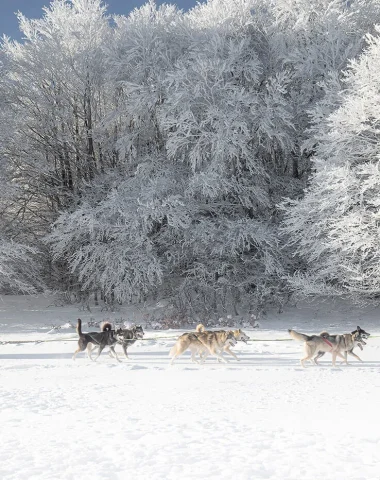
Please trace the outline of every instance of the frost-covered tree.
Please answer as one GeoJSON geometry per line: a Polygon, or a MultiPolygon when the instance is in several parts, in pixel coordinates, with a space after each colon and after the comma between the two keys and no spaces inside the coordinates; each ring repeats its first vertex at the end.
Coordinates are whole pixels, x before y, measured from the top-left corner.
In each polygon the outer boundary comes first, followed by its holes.
{"type": "Polygon", "coordinates": [[[346,90],[341,95],[339,108],[323,120],[324,125],[319,128],[318,146],[314,164],[316,171],[302,200],[289,202],[284,229],[290,243],[295,246],[295,251],[305,262],[305,271],[297,273],[293,280],[295,286],[311,294],[326,293],[350,294],[356,298],[378,296],[380,291],[379,224],[380,167],[379,162],[380,117],[379,96],[380,82],[377,73],[380,66],[380,36],[367,35],[367,48],[357,61],[352,61],[345,79],[346,90]]]}
{"type": "Polygon", "coordinates": [[[101,48],[111,34],[104,8],[99,0],[74,0],[70,3],[60,0],[55,0],[45,9],[43,19],[29,20],[19,14],[20,28],[24,36],[23,44],[5,39],[2,46],[1,96],[6,99],[2,111],[2,124],[6,125],[6,135],[1,135],[0,154],[7,160],[10,179],[22,187],[22,198],[30,220],[35,222],[35,229],[46,227],[59,210],[70,207],[84,182],[88,182],[110,161],[107,157],[107,147],[103,132],[98,135],[97,128],[101,119],[107,112],[109,99],[104,80],[105,68],[101,48]]]}
{"type": "MultiPolygon", "coordinates": [[[[211,29],[203,33],[193,18],[185,18],[173,7],[163,6],[158,8],[151,2],[134,12],[126,19],[119,19],[113,43],[109,49],[110,79],[118,85],[119,101],[115,125],[119,132],[119,152],[129,176],[104,200],[92,209],[88,205],[82,221],[84,236],[91,235],[93,241],[78,251],[78,234],[72,229],[82,215],[82,210],[60,219],[50,239],[57,256],[70,257],[71,268],[91,289],[98,281],[103,289],[112,290],[119,300],[129,299],[134,295],[154,289],[162,282],[167,293],[181,297],[183,304],[199,305],[200,310],[211,304],[214,309],[231,299],[252,293],[261,299],[262,293],[281,268],[275,257],[276,243],[274,226],[270,225],[271,207],[270,188],[271,150],[275,144],[282,150],[288,149],[291,126],[285,106],[286,79],[284,75],[262,76],[263,66],[254,49],[254,42],[236,27],[236,39],[231,37],[231,31],[221,32],[211,29]],[[87,215],[98,220],[90,234],[86,223],[87,215]],[[107,250],[115,263],[107,262],[103,249],[107,250]]],[[[205,19],[205,12],[199,11],[199,18],[205,19]]]]}
{"type": "MultiPolygon", "coordinates": [[[[161,112],[161,122],[168,134],[167,151],[169,158],[183,163],[190,171],[187,187],[184,193],[185,201],[195,206],[192,226],[185,234],[185,243],[188,253],[185,284],[189,296],[189,287],[207,299],[202,303],[215,307],[231,299],[251,295],[253,304],[258,303],[263,291],[281,269],[276,259],[275,227],[270,221],[273,204],[271,191],[292,143],[292,127],[285,100],[287,80],[281,73],[266,75],[266,70],[256,51],[255,36],[238,29],[233,37],[230,30],[227,35],[211,28],[205,35],[198,35],[196,47],[177,63],[175,71],[168,76],[167,83],[171,94],[161,112]]],[[[202,8],[202,20],[205,21],[205,12],[202,8]]]]}
{"type": "Polygon", "coordinates": [[[315,140],[309,129],[336,108],[337,97],[342,89],[343,72],[350,60],[357,57],[363,49],[365,34],[372,32],[375,21],[380,18],[380,3],[376,0],[356,0],[352,1],[332,0],[280,0],[273,7],[273,21],[268,31],[271,39],[270,51],[276,51],[278,60],[277,69],[285,68],[288,75],[288,96],[287,101],[294,129],[294,147],[290,154],[293,164],[293,174],[301,180],[297,187],[304,187],[310,173],[311,164],[310,155],[314,152],[315,140]]]}
{"type": "MultiPolygon", "coordinates": [[[[305,270],[315,255],[295,248],[296,258],[288,258],[292,247],[280,250],[282,239],[278,231],[282,213],[277,206],[283,197],[299,198],[315,165],[330,163],[330,151],[339,147],[330,139],[332,119],[343,106],[344,72],[349,61],[361,54],[364,34],[373,32],[373,22],[379,18],[379,0],[276,0],[209,0],[184,13],[171,5],[157,6],[153,0],[126,16],[114,17],[112,27],[101,0],[54,0],[39,21],[19,17],[25,40],[22,44],[4,40],[0,60],[0,164],[8,190],[0,200],[7,238],[38,245],[39,239],[53,226],[46,240],[54,261],[48,266],[61,285],[90,293],[100,290],[107,300],[134,301],[148,295],[169,296],[181,307],[198,312],[223,310],[243,302],[256,309],[284,294],[284,275],[287,268],[305,270]],[[309,158],[317,152],[315,164],[309,158]]],[[[314,193],[315,208],[323,208],[325,197],[316,187],[312,178],[306,198],[314,193]]],[[[300,234],[289,215],[285,228],[300,234]]],[[[313,243],[307,228],[298,241],[313,243]]],[[[306,205],[295,201],[294,212],[306,205]]],[[[355,196],[350,186],[347,200],[355,196]]],[[[328,285],[338,286],[337,276],[328,285]]],[[[336,240],[343,238],[337,231],[336,240]]]]}
{"type": "Polygon", "coordinates": [[[5,293],[23,293],[28,294],[35,293],[43,288],[43,284],[40,280],[40,275],[38,263],[36,260],[36,250],[30,247],[1,239],[0,240],[0,292],[5,293]]]}
{"type": "MultiPolygon", "coordinates": [[[[55,0],[45,9],[42,19],[30,20],[19,14],[19,24],[25,40],[21,43],[4,38],[1,50],[0,92],[1,112],[0,155],[7,182],[13,189],[13,197],[1,198],[3,222],[7,231],[7,237],[43,248],[39,243],[40,238],[46,234],[52,221],[56,219],[58,212],[73,208],[85,188],[108,168],[114,168],[116,154],[114,132],[102,127],[101,123],[104,118],[115,106],[115,93],[107,86],[105,78],[106,70],[103,46],[108,43],[112,32],[101,0],[74,0],[70,2],[55,0]]],[[[44,261],[50,261],[47,254],[44,261]]]]}
{"type": "MultiPolygon", "coordinates": [[[[78,210],[60,217],[49,240],[57,259],[66,259],[83,288],[91,290],[98,287],[122,301],[155,292],[171,295],[187,308],[216,310],[249,299],[252,308],[258,308],[281,291],[285,258],[280,261],[277,204],[284,194],[292,196],[300,192],[310,170],[309,161],[301,150],[311,121],[306,112],[317,104],[320,109],[327,89],[320,82],[335,86],[328,98],[334,99],[341,88],[341,69],[345,67],[349,57],[357,55],[368,23],[359,16],[364,3],[359,0],[348,5],[339,1],[316,0],[309,2],[298,0],[277,2],[273,5],[257,0],[210,0],[184,15],[171,5],[158,7],[151,1],[128,16],[117,18],[114,38],[107,47],[108,79],[115,89],[118,105],[103,123],[109,130],[117,132],[118,165],[127,178],[114,182],[111,193],[98,197],[87,191],[78,210]]],[[[376,14],[375,1],[371,13],[376,14]]]]}

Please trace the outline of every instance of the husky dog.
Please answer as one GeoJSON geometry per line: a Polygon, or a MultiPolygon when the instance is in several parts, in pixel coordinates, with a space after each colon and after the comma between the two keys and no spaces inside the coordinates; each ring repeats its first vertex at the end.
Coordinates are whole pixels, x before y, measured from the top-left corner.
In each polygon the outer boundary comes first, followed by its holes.
{"type": "MultiPolygon", "coordinates": [[[[111,350],[114,345],[120,341],[121,329],[117,330],[112,330],[110,324],[107,324],[106,330],[99,332],[93,332],[83,333],[81,327],[82,323],[81,319],[78,319],[77,325],[76,329],[79,336],[78,345],[78,349],[74,353],[72,358],[75,360],[77,354],[87,349],[87,353],[89,358],[95,362],[103,350],[107,345],[111,350]],[[93,345],[98,346],[98,355],[94,360],[91,355],[92,347],[93,345]]],[[[120,361],[115,353],[116,360],[120,362],[120,361]]]]}
{"type": "MultiPolygon", "coordinates": [[[[128,346],[133,345],[137,340],[142,339],[144,335],[144,331],[142,325],[135,325],[128,329],[121,329],[118,343],[121,343],[126,358],[129,359],[127,352],[128,346]]],[[[112,347],[110,351],[114,351],[114,347],[112,347]]]]}
{"type": "MultiPolygon", "coordinates": [[[[240,329],[236,329],[238,330],[231,330],[228,332],[232,332],[237,342],[240,341],[247,343],[247,342],[250,338],[247,334],[240,329]]],[[[223,348],[223,350],[232,356],[238,361],[240,361],[236,355],[233,351],[230,350],[231,346],[230,344],[226,344],[223,348]]],[[[198,324],[196,328],[196,332],[206,332],[205,328],[203,324],[198,324]]],[[[204,348],[202,352],[199,352],[202,359],[203,357],[203,352],[205,353],[204,359],[203,361],[206,359],[209,354],[209,352],[204,348]]]]}
{"type": "Polygon", "coordinates": [[[181,355],[188,349],[191,351],[191,358],[192,362],[199,363],[196,359],[196,354],[202,352],[205,348],[203,344],[199,341],[196,333],[183,333],[177,340],[175,344],[171,349],[169,354],[172,358],[171,365],[177,357],[181,355]]]}
{"type": "Polygon", "coordinates": [[[303,367],[305,367],[304,362],[312,359],[317,352],[330,352],[332,355],[332,363],[334,367],[336,363],[336,357],[339,356],[347,363],[346,359],[340,352],[344,351],[345,345],[344,337],[341,335],[331,336],[326,333],[328,332],[323,332],[323,335],[313,335],[309,336],[305,334],[299,333],[293,330],[289,329],[288,332],[293,339],[304,342],[305,356],[299,360],[303,367]]]}
{"type": "MultiPolygon", "coordinates": [[[[364,339],[369,339],[367,338],[371,335],[359,326],[357,326],[356,330],[352,331],[351,334],[343,334],[344,339],[345,343],[344,354],[346,362],[347,364],[347,354],[354,356],[358,360],[362,362],[361,358],[352,351],[357,345],[363,351],[363,345],[367,345],[364,339]]],[[[318,365],[318,359],[322,357],[326,353],[320,350],[314,358],[314,362],[318,365]]],[[[323,332],[319,335],[324,336],[326,333],[328,337],[329,335],[327,332],[323,332]]],[[[331,335],[333,337],[336,335],[331,335]]]]}
{"type": "Polygon", "coordinates": [[[221,361],[226,362],[222,355],[223,350],[225,346],[229,345],[233,346],[236,345],[237,341],[234,336],[233,332],[229,332],[223,330],[219,331],[187,333],[180,336],[175,344],[170,351],[170,355],[172,358],[171,363],[173,364],[174,360],[188,349],[192,352],[192,361],[196,361],[195,354],[205,350],[210,354],[214,355],[221,361]]]}

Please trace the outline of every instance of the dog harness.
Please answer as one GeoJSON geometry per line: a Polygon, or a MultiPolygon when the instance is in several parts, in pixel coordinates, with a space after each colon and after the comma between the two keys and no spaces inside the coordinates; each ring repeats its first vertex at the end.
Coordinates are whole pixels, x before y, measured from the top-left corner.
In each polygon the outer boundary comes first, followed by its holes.
{"type": "Polygon", "coordinates": [[[333,347],[333,346],[331,342],[326,339],[327,338],[322,337],[323,341],[328,344],[332,349],[333,347]]]}

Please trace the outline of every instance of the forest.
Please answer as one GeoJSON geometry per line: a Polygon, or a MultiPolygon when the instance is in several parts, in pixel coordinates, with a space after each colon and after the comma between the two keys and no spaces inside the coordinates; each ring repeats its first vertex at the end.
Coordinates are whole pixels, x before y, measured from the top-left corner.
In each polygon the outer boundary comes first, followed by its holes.
{"type": "Polygon", "coordinates": [[[243,308],[258,314],[270,304],[280,308],[292,299],[303,297],[346,297],[358,302],[376,302],[380,294],[380,143],[380,0],[209,0],[185,12],[170,4],[158,6],[153,0],[123,16],[110,16],[102,0],[53,0],[36,20],[17,15],[23,39],[20,43],[4,36],[0,48],[0,294],[55,292],[72,301],[92,301],[111,305],[168,299],[180,315],[237,314],[243,308]]]}

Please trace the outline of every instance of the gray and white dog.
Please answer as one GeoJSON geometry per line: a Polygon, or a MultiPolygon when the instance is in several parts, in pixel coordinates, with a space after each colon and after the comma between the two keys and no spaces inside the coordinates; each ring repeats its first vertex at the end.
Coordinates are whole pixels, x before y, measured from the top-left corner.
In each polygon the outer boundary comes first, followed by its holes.
{"type": "Polygon", "coordinates": [[[318,359],[322,353],[330,352],[332,355],[332,363],[335,368],[337,355],[347,364],[347,357],[342,354],[352,350],[357,345],[363,343],[362,337],[357,330],[350,334],[336,335],[331,335],[327,332],[322,332],[318,335],[308,335],[289,329],[288,332],[293,339],[304,342],[304,346],[305,356],[299,360],[303,367],[305,366],[305,362],[309,360],[318,365],[318,359]]]}
{"type": "MultiPolygon", "coordinates": [[[[369,338],[370,334],[363,329],[359,326],[357,326],[356,330],[352,331],[351,334],[343,334],[345,342],[345,346],[343,352],[345,360],[347,364],[347,354],[348,354],[354,357],[358,360],[362,362],[361,358],[352,351],[357,345],[363,351],[363,345],[366,345],[366,342],[363,340],[369,338]]],[[[319,351],[317,355],[313,359],[316,364],[318,364],[318,359],[322,357],[326,352],[319,351]]],[[[325,333],[327,332],[322,332],[322,337],[325,333]]],[[[336,335],[332,336],[336,338],[336,335]]]]}
{"type": "MultiPolygon", "coordinates": [[[[142,339],[145,333],[141,325],[134,325],[130,328],[120,329],[117,330],[118,334],[118,339],[117,343],[122,345],[123,350],[126,358],[129,359],[127,352],[128,347],[134,344],[137,340],[142,339]]],[[[102,324],[101,328],[102,332],[107,331],[112,328],[111,323],[107,322],[102,324]]],[[[115,349],[115,345],[110,348],[111,352],[116,355],[115,349]]]]}

